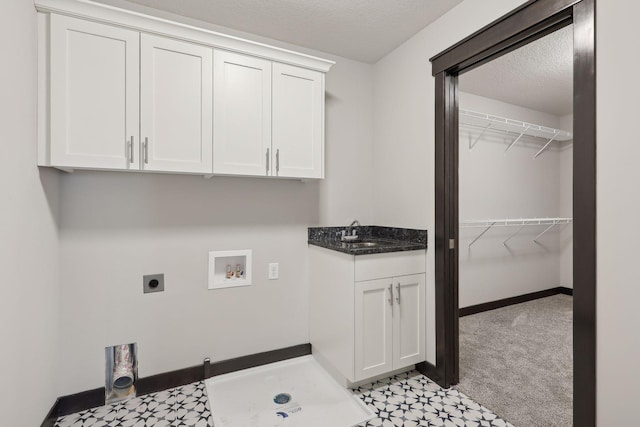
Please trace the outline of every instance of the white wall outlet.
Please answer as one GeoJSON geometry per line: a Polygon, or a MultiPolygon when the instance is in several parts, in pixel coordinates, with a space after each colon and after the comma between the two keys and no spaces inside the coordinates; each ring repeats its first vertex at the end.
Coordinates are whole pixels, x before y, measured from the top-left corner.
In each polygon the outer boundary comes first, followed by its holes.
{"type": "Polygon", "coordinates": [[[271,280],[275,280],[279,278],[279,263],[269,263],[268,268],[268,279],[271,280]]]}

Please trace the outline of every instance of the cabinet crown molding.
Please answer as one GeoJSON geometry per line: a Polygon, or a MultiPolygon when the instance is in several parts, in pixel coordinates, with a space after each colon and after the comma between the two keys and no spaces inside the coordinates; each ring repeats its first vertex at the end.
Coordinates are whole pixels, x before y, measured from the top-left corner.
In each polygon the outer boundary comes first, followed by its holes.
{"type": "Polygon", "coordinates": [[[80,18],[144,32],[202,44],[230,51],[237,52],[310,69],[326,73],[336,63],[332,61],[225,34],[186,24],[169,20],[87,0],[34,0],[34,5],[39,12],[47,14],[51,13],[65,15],[80,18]]]}

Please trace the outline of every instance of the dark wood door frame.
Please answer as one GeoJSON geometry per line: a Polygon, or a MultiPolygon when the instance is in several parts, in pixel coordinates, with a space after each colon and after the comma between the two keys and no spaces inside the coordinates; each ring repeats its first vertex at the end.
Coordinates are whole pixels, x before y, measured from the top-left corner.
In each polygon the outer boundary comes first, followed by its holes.
{"type": "Polygon", "coordinates": [[[573,220],[573,272],[574,288],[573,307],[574,311],[573,328],[574,374],[573,401],[574,426],[595,426],[596,421],[596,119],[595,44],[595,0],[532,0],[430,59],[436,87],[435,98],[435,243],[436,355],[435,378],[441,386],[448,387],[458,382],[458,192],[458,75],[494,59],[565,26],[573,24],[574,33],[574,75],[573,220]]]}

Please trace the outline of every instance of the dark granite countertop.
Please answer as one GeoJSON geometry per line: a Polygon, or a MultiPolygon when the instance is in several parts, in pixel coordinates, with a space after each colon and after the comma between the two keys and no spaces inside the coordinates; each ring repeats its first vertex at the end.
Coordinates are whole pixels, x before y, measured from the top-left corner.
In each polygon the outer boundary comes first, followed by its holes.
{"type": "Polygon", "coordinates": [[[341,231],[349,227],[308,227],[308,243],[317,246],[353,255],[362,255],[417,250],[423,250],[427,248],[427,230],[423,230],[374,226],[359,226],[353,227],[357,232],[359,240],[351,242],[341,241],[341,231]]]}

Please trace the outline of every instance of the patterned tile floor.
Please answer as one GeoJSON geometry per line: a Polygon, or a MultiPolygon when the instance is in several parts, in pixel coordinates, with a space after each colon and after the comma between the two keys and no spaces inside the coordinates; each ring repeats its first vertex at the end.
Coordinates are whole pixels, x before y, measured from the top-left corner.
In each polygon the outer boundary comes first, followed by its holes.
{"type": "Polygon", "coordinates": [[[462,427],[513,427],[513,425],[500,418],[491,411],[454,389],[444,389],[423,375],[413,371],[400,374],[359,387],[353,390],[354,394],[376,411],[378,417],[360,426],[405,427],[425,426],[462,427]]]}
{"type": "Polygon", "coordinates": [[[59,418],[54,427],[175,427],[212,427],[210,410],[204,382],[198,382],[184,386],[146,395],[123,402],[91,409],[59,418]]]}
{"type": "MultiPolygon", "coordinates": [[[[490,411],[453,389],[443,389],[423,375],[414,371],[405,373],[364,385],[353,390],[354,394],[377,412],[377,417],[360,426],[403,427],[430,426],[445,427],[514,427],[490,411]]],[[[189,385],[147,395],[121,403],[91,409],[59,418],[54,427],[191,427],[213,427],[204,381],[189,385]]]]}

